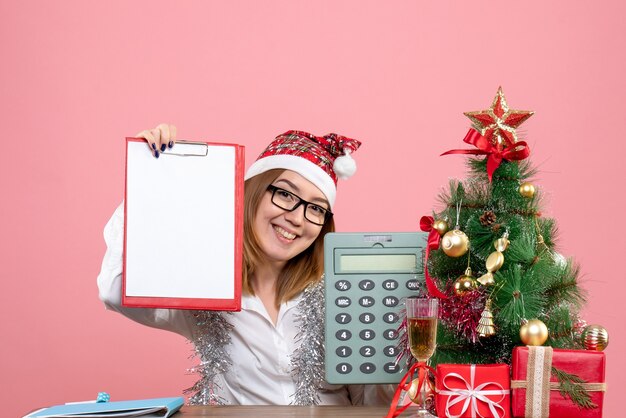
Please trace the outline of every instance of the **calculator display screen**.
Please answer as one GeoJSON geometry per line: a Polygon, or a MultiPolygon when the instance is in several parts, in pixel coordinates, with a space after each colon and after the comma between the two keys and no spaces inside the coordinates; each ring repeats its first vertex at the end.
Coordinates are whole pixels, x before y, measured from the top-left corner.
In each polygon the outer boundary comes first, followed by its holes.
{"type": "Polygon", "coordinates": [[[375,254],[347,255],[345,254],[340,256],[340,269],[342,273],[351,272],[411,272],[415,271],[417,263],[417,259],[415,254],[375,254]]]}

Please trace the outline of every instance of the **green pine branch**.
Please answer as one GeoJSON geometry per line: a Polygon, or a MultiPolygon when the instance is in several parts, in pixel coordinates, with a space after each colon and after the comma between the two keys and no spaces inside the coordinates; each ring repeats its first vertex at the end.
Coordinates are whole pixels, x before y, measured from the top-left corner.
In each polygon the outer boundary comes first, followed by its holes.
{"type": "MultiPolygon", "coordinates": [[[[518,333],[520,324],[522,319],[538,318],[545,304],[545,294],[544,296],[545,285],[543,281],[536,276],[532,268],[523,271],[520,265],[516,264],[505,270],[501,269],[495,275],[496,282],[500,288],[494,291],[494,319],[512,334],[518,333]]],[[[519,336],[515,339],[519,341],[519,336]]]]}
{"type": "Polygon", "coordinates": [[[575,307],[579,309],[586,303],[586,292],[578,286],[578,278],[580,271],[579,265],[573,263],[572,260],[563,261],[558,257],[556,257],[555,273],[546,291],[547,304],[552,307],[562,301],[567,301],[575,307]]]}
{"type": "Polygon", "coordinates": [[[554,249],[559,234],[558,227],[554,219],[550,218],[537,218],[537,225],[540,233],[543,238],[544,242],[549,249],[554,249]]]}
{"type": "Polygon", "coordinates": [[[587,382],[576,375],[568,373],[555,367],[552,367],[552,374],[555,375],[560,384],[559,391],[561,396],[570,398],[580,409],[593,409],[598,407],[591,399],[589,392],[584,388],[583,384],[587,382]]]}
{"type": "Polygon", "coordinates": [[[567,348],[571,349],[578,348],[582,348],[582,342],[579,337],[575,333],[575,325],[578,320],[578,314],[567,302],[559,305],[549,308],[544,319],[549,331],[549,336],[548,345],[557,348],[567,348]]]}

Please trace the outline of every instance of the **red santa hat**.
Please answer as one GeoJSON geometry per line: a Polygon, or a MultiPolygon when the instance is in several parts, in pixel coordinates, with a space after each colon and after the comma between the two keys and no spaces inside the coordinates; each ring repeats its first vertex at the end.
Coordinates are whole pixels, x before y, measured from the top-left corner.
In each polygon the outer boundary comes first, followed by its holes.
{"type": "Polygon", "coordinates": [[[318,187],[326,197],[331,207],[335,204],[337,180],[350,178],[356,171],[356,163],[349,155],[360,147],[360,141],[332,133],[320,137],[301,131],[290,130],[276,137],[248,169],[245,176],[245,180],[272,169],[287,169],[298,173],[318,187]]]}

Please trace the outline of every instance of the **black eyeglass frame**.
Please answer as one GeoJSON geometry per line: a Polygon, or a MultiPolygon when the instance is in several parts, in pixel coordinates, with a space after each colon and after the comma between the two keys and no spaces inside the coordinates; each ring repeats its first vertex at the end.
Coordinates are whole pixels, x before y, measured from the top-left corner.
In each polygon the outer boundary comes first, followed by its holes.
{"type": "Polygon", "coordinates": [[[319,204],[306,201],[294,193],[279,187],[270,184],[267,189],[269,191],[272,193],[271,202],[276,206],[286,211],[291,212],[295,211],[300,206],[304,205],[304,218],[308,221],[314,224],[319,226],[323,226],[331,217],[332,219],[333,214],[330,210],[323,207],[319,204]],[[274,196],[277,191],[279,191],[287,193],[299,200],[297,202],[292,209],[287,209],[274,202],[274,196]],[[325,215],[323,223],[320,223],[313,221],[306,216],[308,205],[310,205],[321,208],[325,211],[325,215]]]}

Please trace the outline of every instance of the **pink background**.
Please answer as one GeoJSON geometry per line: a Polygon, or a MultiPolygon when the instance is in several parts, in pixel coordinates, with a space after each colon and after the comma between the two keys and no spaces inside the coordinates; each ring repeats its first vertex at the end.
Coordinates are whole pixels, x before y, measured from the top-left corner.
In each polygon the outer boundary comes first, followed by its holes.
{"type": "MultiPolygon", "coordinates": [[[[395,1],[356,1],[173,2],[157,1],[1,1],[0,6],[0,113],[2,120],[0,164],[0,238],[1,316],[0,373],[3,416],[14,416],[41,405],[94,398],[98,391],[108,391],[114,400],[177,395],[195,380],[185,373],[192,347],[175,334],[149,329],[104,310],[97,298],[96,278],[105,248],[101,229],[123,196],[124,137],[163,121],[175,122],[182,138],[237,142],[246,145],[248,165],[274,135],[293,128],[322,134],[333,131],[364,141],[356,156],[359,174],[340,185],[336,216],[340,231],[416,231],[419,217],[432,211],[440,188],[465,172],[462,156],[438,157],[445,150],[464,147],[461,141],[470,123],[461,112],[488,108],[500,84],[512,108],[537,111],[522,127],[541,172],[534,181],[548,197],[545,213],[558,219],[561,252],[581,263],[584,283],[589,292],[586,320],[605,325],[612,335],[608,354],[606,417],[619,416],[619,396],[626,388],[618,372],[624,369],[623,297],[624,215],[625,144],[621,126],[624,120],[626,7],[623,2],[535,1],[520,3],[485,1],[457,2],[395,1]]],[[[165,248],[155,250],[154,261],[167,256],[165,248]]]]}

